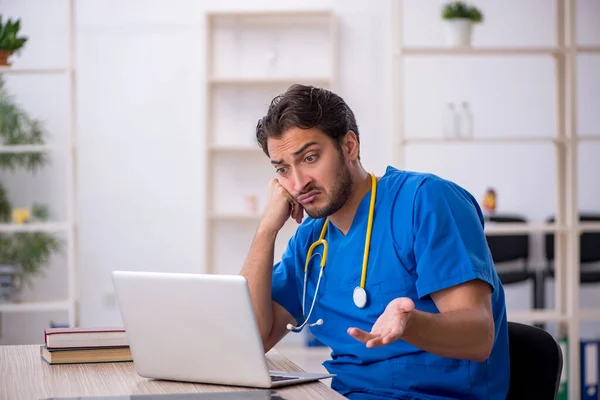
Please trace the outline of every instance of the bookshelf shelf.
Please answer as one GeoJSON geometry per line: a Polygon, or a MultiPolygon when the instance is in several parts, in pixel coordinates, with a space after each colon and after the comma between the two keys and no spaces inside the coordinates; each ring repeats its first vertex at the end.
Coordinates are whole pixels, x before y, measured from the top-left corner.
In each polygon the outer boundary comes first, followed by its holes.
{"type": "Polygon", "coordinates": [[[467,47],[463,48],[431,47],[403,47],[395,54],[401,54],[406,56],[411,55],[449,56],[467,55],[468,56],[488,56],[492,55],[501,56],[532,55],[556,55],[564,53],[564,49],[549,47],[467,47]]]}
{"type": "Polygon", "coordinates": [[[222,86],[231,85],[233,86],[238,85],[290,85],[294,83],[310,82],[310,83],[322,86],[328,86],[332,84],[329,78],[317,77],[312,78],[310,77],[303,77],[297,76],[299,77],[216,77],[209,79],[209,83],[213,85],[224,85],[222,86]]]}
{"type": "Polygon", "coordinates": [[[67,74],[72,72],[72,68],[68,67],[16,67],[12,66],[8,67],[2,66],[4,67],[0,67],[0,74],[30,75],[35,74],[67,74]]]}
{"type": "Polygon", "coordinates": [[[514,311],[507,313],[509,321],[525,322],[529,322],[533,323],[550,321],[555,322],[563,322],[568,320],[567,315],[562,314],[552,311],[542,310],[544,311],[514,311]]]}
{"type": "Polygon", "coordinates": [[[584,46],[579,46],[577,47],[577,51],[578,53],[587,54],[600,54],[600,46],[596,45],[594,46],[590,45],[586,45],[584,46]]]}
{"type": "Polygon", "coordinates": [[[53,223],[43,223],[9,224],[0,224],[0,232],[10,232],[14,233],[19,232],[65,232],[69,230],[70,224],[63,222],[57,222],[53,223]]]}
{"type": "Polygon", "coordinates": [[[600,141],[600,135],[582,135],[578,136],[578,138],[579,141],[600,141]]]}
{"type": "Polygon", "coordinates": [[[588,222],[583,222],[578,225],[578,227],[580,232],[600,232],[600,223],[588,222]]]}
{"type": "Polygon", "coordinates": [[[210,151],[214,153],[232,153],[237,154],[235,153],[257,154],[255,155],[263,154],[262,149],[256,146],[232,145],[210,145],[210,151]]]}
{"type": "Polygon", "coordinates": [[[579,318],[583,321],[585,321],[600,320],[600,310],[598,309],[580,309],[579,312],[579,318]]]}
{"type": "Polygon", "coordinates": [[[549,233],[562,232],[566,231],[566,228],[555,224],[533,223],[503,223],[499,224],[486,222],[485,233],[489,235],[508,235],[530,233],[549,233]]]}
{"type": "Polygon", "coordinates": [[[260,214],[242,213],[215,213],[210,215],[210,218],[214,221],[242,221],[259,222],[260,218],[260,214]]]}
{"type": "Polygon", "coordinates": [[[23,153],[33,153],[52,152],[64,150],[64,148],[59,146],[45,145],[0,145],[0,154],[23,153]]]}
{"type": "Polygon", "coordinates": [[[399,142],[399,145],[418,144],[458,144],[462,145],[470,143],[478,143],[476,144],[489,143],[493,144],[496,143],[550,143],[563,144],[567,141],[565,138],[547,137],[484,137],[462,138],[459,137],[455,138],[431,137],[415,137],[413,138],[406,138],[399,142]]]}
{"type": "Polygon", "coordinates": [[[304,19],[321,18],[333,18],[333,11],[329,9],[315,9],[313,10],[291,10],[287,11],[283,10],[279,11],[265,10],[230,11],[209,11],[205,14],[211,19],[220,18],[236,18],[240,20],[252,20],[261,19],[261,25],[272,24],[278,24],[281,18],[300,18],[304,19]]]}
{"type": "Polygon", "coordinates": [[[71,302],[67,300],[61,301],[32,302],[12,303],[0,302],[0,313],[21,312],[55,311],[60,311],[69,310],[71,307],[71,302]]]}

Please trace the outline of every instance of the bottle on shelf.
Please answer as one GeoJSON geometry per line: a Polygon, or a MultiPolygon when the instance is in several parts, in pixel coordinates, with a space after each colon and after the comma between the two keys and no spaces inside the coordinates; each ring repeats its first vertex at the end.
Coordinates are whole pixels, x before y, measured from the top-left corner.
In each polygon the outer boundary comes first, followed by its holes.
{"type": "Polygon", "coordinates": [[[446,106],[444,113],[443,122],[443,135],[445,139],[450,139],[458,137],[459,133],[459,115],[457,114],[455,104],[449,101],[446,106]]]}
{"type": "Polygon", "coordinates": [[[473,138],[473,120],[472,113],[470,109],[469,105],[466,101],[462,101],[459,116],[460,123],[459,134],[460,138],[473,138]]]}
{"type": "Polygon", "coordinates": [[[494,214],[497,208],[497,194],[495,189],[491,187],[487,189],[482,202],[482,208],[484,212],[488,217],[494,214]]]}

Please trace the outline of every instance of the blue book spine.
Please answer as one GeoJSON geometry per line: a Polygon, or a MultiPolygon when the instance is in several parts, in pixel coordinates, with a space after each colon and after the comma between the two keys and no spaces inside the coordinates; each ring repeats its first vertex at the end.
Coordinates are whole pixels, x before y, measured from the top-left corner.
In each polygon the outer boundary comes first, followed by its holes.
{"type": "Polygon", "coordinates": [[[581,340],[581,400],[599,400],[599,389],[600,371],[599,367],[600,353],[600,340],[581,340]]]}

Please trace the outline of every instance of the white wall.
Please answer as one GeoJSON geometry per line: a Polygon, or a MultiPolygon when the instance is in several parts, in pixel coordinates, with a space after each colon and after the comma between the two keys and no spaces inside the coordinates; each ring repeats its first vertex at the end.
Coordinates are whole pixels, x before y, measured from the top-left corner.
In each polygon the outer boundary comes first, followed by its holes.
{"type": "MultiPolygon", "coordinates": [[[[362,153],[366,167],[380,175],[392,159],[391,110],[390,0],[370,2],[360,0],[260,1],[225,0],[214,2],[189,0],[153,1],[79,0],[77,34],[80,232],[79,237],[79,275],[81,325],[93,326],[121,324],[118,309],[108,303],[112,292],[109,272],[116,269],[187,271],[201,272],[204,249],[204,88],[205,60],[204,14],[205,10],[332,8],[340,18],[339,81],[337,90],[355,110],[362,135],[362,153]]],[[[554,102],[552,61],[545,57],[525,57],[508,60],[492,58],[483,59],[417,58],[406,61],[406,128],[409,135],[436,135],[443,105],[448,101],[468,100],[474,109],[476,135],[552,135],[554,131],[554,102]]],[[[418,145],[409,149],[407,168],[431,170],[465,185],[479,198],[487,184],[499,189],[499,210],[522,212],[539,221],[554,210],[554,170],[551,144],[524,145],[448,147],[418,145]],[[509,153],[518,159],[508,164],[499,158],[509,153]],[[533,191],[531,183],[539,183],[542,189],[533,191]]],[[[489,0],[475,2],[485,10],[487,21],[474,32],[476,45],[552,45],[553,11],[549,0],[489,0]]],[[[60,65],[66,56],[65,0],[0,0],[2,13],[23,16],[23,30],[32,37],[23,55],[14,65],[60,65]]],[[[55,140],[65,140],[67,92],[60,77],[8,77],[9,84],[22,103],[47,122],[55,140]]],[[[582,133],[600,133],[600,55],[581,59],[579,127],[582,133]]],[[[442,44],[442,33],[438,19],[440,2],[406,1],[405,42],[413,46],[442,44]]],[[[50,201],[58,217],[64,216],[61,178],[52,178],[51,173],[61,174],[61,158],[56,158],[56,166],[36,180],[2,176],[20,201],[41,197],[50,201]]],[[[2,315],[2,343],[36,343],[49,320],[61,322],[61,314],[2,315]]],[[[581,144],[581,204],[585,209],[600,210],[600,188],[596,177],[600,167],[597,155],[599,142],[581,144]]],[[[600,32],[594,23],[600,16],[599,2],[579,0],[581,42],[600,44],[600,32]]],[[[48,273],[48,279],[25,295],[38,299],[59,297],[67,289],[60,278],[64,264],[58,256],[48,273]]],[[[529,288],[524,285],[506,289],[510,309],[529,308],[529,288]]],[[[598,303],[598,289],[583,289],[582,304],[598,303]]],[[[534,246],[533,262],[541,260],[541,246],[534,246]]],[[[589,335],[600,331],[596,325],[589,327],[589,335]]],[[[248,246],[240,245],[241,257],[248,246]]]]}

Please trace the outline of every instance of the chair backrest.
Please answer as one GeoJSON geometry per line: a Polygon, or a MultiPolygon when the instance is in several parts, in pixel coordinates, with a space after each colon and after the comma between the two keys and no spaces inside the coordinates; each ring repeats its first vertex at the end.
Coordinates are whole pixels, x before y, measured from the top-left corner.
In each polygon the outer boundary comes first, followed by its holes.
{"type": "Polygon", "coordinates": [[[557,341],[545,330],[532,326],[508,321],[508,328],[510,359],[510,387],[507,399],[555,399],[558,392],[563,365],[563,354],[557,341]]]}
{"type": "MultiPolygon", "coordinates": [[[[495,263],[507,262],[519,260],[523,260],[526,268],[529,255],[529,234],[514,234],[512,235],[486,235],[487,243],[495,263]]],[[[512,215],[504,215],[499,214],[486,217],[487,222],[500,223],[524,223],[528,221],[524,217],[512,215]]]]}
{"type": "MultiPolygon", "coordinates": [[[[591,263],[600,261],[600,232],[585,232],[580,235],[580,263],[591,263]]],[[[549,233],[545,235],[545,254],[548,261],[554,260],[554,233],[549,233]]],[[[579,218],[580,222],[600,222],[600,214],[596,213],[580,213],[579,218]]],[[[556,217],[552,216],[547,219],[548,222],[554,222],[556,217]]]]}

